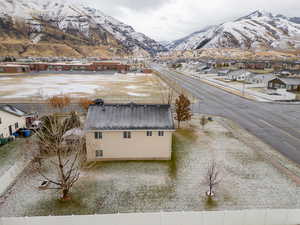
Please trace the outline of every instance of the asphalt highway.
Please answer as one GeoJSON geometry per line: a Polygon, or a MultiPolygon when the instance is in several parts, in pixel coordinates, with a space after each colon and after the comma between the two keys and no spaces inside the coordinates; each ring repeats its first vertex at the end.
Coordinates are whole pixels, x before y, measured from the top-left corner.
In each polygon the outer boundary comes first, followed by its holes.
{"type": "Polygon", "coordinates": [[[300,164],[300,105],[285,103],[268,103],[253,101],[229,93],[221,89],[212,86],[200,81],[200,80],[169,70],[166,68],[156,64],[151,64],[151,67],[157,71],[163,76],[170,79],[189,92],[200,101],[194,104],[192,108],[194,113],[201,113],[225,117],[234,121],[246,130],[253,134],[293,161],[300,164]]]}

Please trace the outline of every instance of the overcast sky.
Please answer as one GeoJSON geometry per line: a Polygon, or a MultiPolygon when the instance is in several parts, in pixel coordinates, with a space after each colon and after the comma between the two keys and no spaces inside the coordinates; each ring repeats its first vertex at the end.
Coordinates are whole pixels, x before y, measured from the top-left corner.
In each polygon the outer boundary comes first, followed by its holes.
{"type": "Polygon", "coordinates": [[[214,25],[249,14],[253,11],[260,9],[278,14],[279,13],[288,16],[296,16],[300,17],[300,0],[84,0],[92,6],[101,10],[105,13],[116,18],[125,23],[134,27],[137,31],[141,32],[158,41],[174,40],[183,37],[208,25],[214,25]]]}

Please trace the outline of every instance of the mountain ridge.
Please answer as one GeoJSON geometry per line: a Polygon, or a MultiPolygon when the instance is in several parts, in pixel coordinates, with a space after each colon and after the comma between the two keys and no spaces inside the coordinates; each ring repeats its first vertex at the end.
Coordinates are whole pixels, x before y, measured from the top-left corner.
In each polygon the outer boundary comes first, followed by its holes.
{"type": "Polygon", "coordinates": [[[296,17],[292,18],[286,17],[282,15],[273,15],[272,13],[260,10],[256,10],[256,11],[232,21],[227,22],[217,25],[213,25],[201,30],[195,32],[183,38],[173,41],[165,47],[170,50],[194,50],[204,48],[236,48],[253,49],[257,48],[270,49],[287,49],[300,48],[300,18],[296,17]]]}
{"type": "Polygon", "coordinates": [[[5,50],[5,45],[3,45],[3,40],[8,41],[12,39],[17,40],[24,40],[27,44],[32,45],[44,43],[54,43],[66,45],[70,47],[81,56],[86,54],[81,50],[74,47],[75,45],[101,47],[112,54],[128,54],[139,51],[146,53],[152,54],[158,51],[165,50],[163,46],[154,40],[141,33],[137,32],[130,26],[112,17],[105,14],[100,10],[93,8],[86,4],[72,1],[48,0],[0,0],[0,28],[2,35],[2,44],[0,41],[0,50],[5,50]]]}

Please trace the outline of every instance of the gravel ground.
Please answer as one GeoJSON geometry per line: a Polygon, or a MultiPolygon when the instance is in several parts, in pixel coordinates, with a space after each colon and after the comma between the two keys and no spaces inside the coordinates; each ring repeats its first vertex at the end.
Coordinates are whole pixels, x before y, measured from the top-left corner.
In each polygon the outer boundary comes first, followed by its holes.
{"type": "MultiPolygon", "coordinates": [[[[38,175],[29,169],[20,178],[18,182],[4,198],[0,200],[0,216],[34,216],[106,213],[129,212],[185,211],[266,208],[300,208],[300,188],[284,174],[273,166],[255,151],[236,138],[232,133],[216,121],[208,123],[203,131],[199,126],[199,117],[194,117],[193,121],[183,129],[177,131],[174,137],[174,147],[172,160],[167,162],[112,162],[98,163],[89,168],[82,169],[81,178],[72,191],[73,199],[69,202],[62,202],[57,199],[58,194],[52,191],[40,191],[36,189],[39,179],[38,175]],[[221,181],[216,191],[216,196],[213,202],[207,202],[205,195],[207,188],[203,181],[209,164],[212,160],[216,161],[219,169],[221,181]]],[[[261,142],[253,137],[252,142],[261,142]]]]}

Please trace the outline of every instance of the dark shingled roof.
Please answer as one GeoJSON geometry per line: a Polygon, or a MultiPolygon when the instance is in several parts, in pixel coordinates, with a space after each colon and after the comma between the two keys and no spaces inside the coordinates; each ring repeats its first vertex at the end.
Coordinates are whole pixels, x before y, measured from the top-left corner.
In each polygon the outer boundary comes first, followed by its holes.
{"type": "Polygon", "coordinates": [[[85,124],[85,130],[149,130],[147,129],[156,130],[173,130],[175,129],[170,105],[146,104],[137,104],[131,103],[129,104],[109,104],[99,105],[95,104],[90,106],[88,112],[87,118],[85,124]]]}

